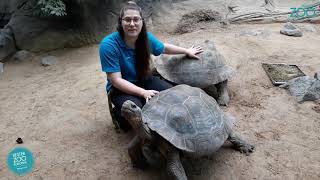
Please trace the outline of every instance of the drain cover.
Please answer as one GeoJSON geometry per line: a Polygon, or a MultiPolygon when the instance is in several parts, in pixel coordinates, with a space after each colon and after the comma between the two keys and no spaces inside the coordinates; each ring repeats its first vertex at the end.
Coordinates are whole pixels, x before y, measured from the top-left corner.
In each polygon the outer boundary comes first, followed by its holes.
{"type": "Polygon", "coordinates": [[[297,65],[291,65],[278,63],[280,64],[261,63],[263,68],[266,72],[268,76],[274,85],[280,85],[285,83],[291,79],[302,76],[305,76],[305,74],[301,71],[297,65]]]}

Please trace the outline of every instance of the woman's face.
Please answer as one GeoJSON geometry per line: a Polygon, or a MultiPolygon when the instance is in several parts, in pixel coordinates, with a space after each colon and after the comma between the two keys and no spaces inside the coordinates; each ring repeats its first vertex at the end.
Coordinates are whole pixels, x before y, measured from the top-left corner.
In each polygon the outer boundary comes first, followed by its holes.
{"type": "Polygon", "coordinates": [[[122,27],[124,31],[125,36],[132,37],[138,37],[138,36],[141,31],[143,23],[142,22],[142,18],[139,13],[139,11],[135,10],[126,10],[122,18],[122,27]]]}

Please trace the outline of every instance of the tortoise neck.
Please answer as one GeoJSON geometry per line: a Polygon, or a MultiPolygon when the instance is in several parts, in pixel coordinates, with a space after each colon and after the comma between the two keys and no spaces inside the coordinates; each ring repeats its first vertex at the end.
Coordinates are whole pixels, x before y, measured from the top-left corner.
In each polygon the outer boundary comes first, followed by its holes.
{"type": "Polygon", "coordinates": [[[130,123],[135,132],[138,133],[139,132],[141,127],[143,127],[143,125],[142,118],[137,116],[133,118],[134,119],[130,121],[130,123]]]}
{"type": "Polygon", "coordinates": [[[152,137],[151,132],[148,126],[146,125],[148,124],[143,123],[142,119],[141,121],[141,126],[140,126],[141,128],[139,132],[140,133],[140,137],[144,137],[142,138],[147,139],[151,140],[152,137]]]}

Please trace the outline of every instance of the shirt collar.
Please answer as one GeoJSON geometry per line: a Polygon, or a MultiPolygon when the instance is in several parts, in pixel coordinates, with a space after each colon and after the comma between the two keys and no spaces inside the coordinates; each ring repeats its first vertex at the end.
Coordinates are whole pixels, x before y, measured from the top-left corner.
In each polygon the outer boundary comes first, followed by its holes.
{"type": "Polygon", "coordinates": [[[121,36],[119,32],[117,32],[117,39],[121,48],[125,48],[130,50],[134,50],[134,49],[127,46],[124,40],[121,36]]]}

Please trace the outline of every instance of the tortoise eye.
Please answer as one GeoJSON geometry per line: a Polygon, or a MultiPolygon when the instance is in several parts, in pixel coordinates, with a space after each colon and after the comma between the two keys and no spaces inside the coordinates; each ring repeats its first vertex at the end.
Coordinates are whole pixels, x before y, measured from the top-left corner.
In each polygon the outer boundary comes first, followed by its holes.
{"type": "Polygon", "coordinates": [[[133,105],[132,103],[131,108],[135,109],[137,107],[134,103],[133,105]]]}

